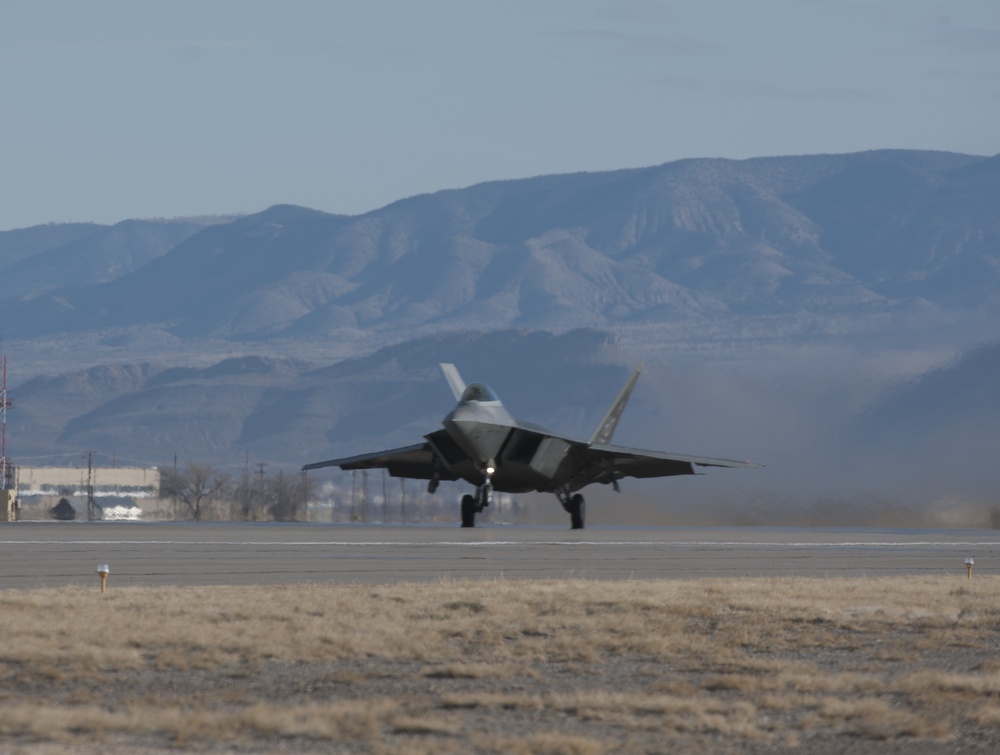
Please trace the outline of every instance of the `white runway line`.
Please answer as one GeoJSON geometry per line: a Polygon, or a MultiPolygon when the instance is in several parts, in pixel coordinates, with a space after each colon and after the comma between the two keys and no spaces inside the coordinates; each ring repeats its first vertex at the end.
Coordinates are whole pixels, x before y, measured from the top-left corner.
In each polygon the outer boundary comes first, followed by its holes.
{"type": "Polygon", "coordinates": [[[679,547],[804,548],[911,547],[1000,547],[1000,541],[875,541],[811,542],[683,541],[453,541],[417,542],[382,541],[238,541],[160,540],[0,540],[0,545],[164,545],[187,546],[254,546],[277,547],[410,547],[417,548],[440,547],[579,546],[610,547],[645,547],[666,546],[679,547]]]}

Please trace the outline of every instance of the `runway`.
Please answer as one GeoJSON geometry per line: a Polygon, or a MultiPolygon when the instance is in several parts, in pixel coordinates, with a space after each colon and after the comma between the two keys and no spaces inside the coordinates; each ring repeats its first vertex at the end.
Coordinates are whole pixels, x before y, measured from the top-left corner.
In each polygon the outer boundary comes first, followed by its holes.
{"type": "Polygon", "coordinates": [[[97,563],[110,564],[109,585],[224,585],[306,583],[377,583],[447,579],[535,579],[556,578],[627,579],[765,576],[870,576],[948,574],[966,577],[965,557],[975,558],[974,575],[1000,573],[1000,532],[989,530],[826,529],[767,528],[595,528],[579,531],[557,527],[493,526],[464,530],[454,525],[421,526],[304,524],[18,522],[0,525],[0,589],[98,584],[97,563]]]}

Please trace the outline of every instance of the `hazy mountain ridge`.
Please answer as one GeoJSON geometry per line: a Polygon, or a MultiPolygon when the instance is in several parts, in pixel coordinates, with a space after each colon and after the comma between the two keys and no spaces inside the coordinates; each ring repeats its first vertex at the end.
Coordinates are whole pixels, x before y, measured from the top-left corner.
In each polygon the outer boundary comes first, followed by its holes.
{"type": "Polygon", "coordinates": [[[183,337],[255,338],[329,336],[344,328],[391,332],[418,328],[576,327],[812,312],[824,316],[888,310],[908,302],[945,306],[996,305],[996,250],[1000,240],[1000,173],[993,168],[996,158],[887,150],[853,155],[725,160],[688,160],[651,168],[496,182],[402,200],[363,216],[347,217],[282,206],[204,230],[144,265],[103,284],[57,291],[2,308],[14,337],[153,324],[183,337]]]}
{"type": "Polygon", "coordinates": [[[91,223],[49,223],[49,224],[0,232],[0,270],[36,254],[71,243],[109,227],[91,223]]]}
{"type": "MultiPolygon", "coordinates": [[[[864,436],[879,442],[889,442],[910,447],[922,445],[935,440],[945,431],[959,436],[973,427],[1000,435],[1000,342],[982,345],[965,353],[952,362],[895,386],[866,408],[854,425],[854,437],[864,436]]],[[[994,447],[982,449],[990,456],[996,451],[994,447]]]]}
{"type": "Polygon", "coordinates": [[[594,399],[610,402],[626,372],[627,360],[607,334],[582,330],[556,336],[550,333],[505,331],[487,334],[457,334],[421,339],[381,350],[367,357],[321,367],[298,360],[251,357],[231,358],[205,368],[182,368],[135,364],[87,369],[54,378],[37,378],[17,387],[18,415],[10,420],[24,456],[71,454],[81,449],[102,449],[104,453],[148,464],[162,461],[174,453],[231,464],[249,453],[293,466],[334,449],[349,455],[366,443],[397,442],[404,446],[435,428],[453,400],[437,366],[440,361],[456,360],[469,380],[486,379],[507,392],[509,407],[527,412],[532,420],[565,423],[592,409],[594,399]],[[529,374],[522,369],[526,359],[539,366],[529,374]]]}
{"type": "MultiPolygon", "coordinates": [[[[410,444],[437,427],[454,402],[437,362],[455,361],[467,381],[487,380],[513,414],[573,438],[588,438],[635,364],[611,334],[586,329],[560,334],[525,331],[443,334],[387,347],[365,357],[323,366],[290,359],[232,358],[204,368],[178,368],[143,364],[85,370],[61,377],[33,380],[17,389],[14,436],[20,463],[85,463],[87,449],[96,449],[98,462],[154,464],[169,461],[174,454],[238,471],[247,459],[291,470],[308,461],[410,444]]],[[[615,440],[636,447],[752,459],[768,466],[751,472],[713,472],[711,480],[625,481],[626,498],[610,497],[611,505],[624,505],[629,495],[653,490],[694,517],[700,504],[714,516],[758,523],[780,523],[780,517],[805,506],[820,507],[837,521],[838,495],[855,502],[841,513],[864,521],[885,505],[896,514],[940,500],[988,500],[995,476],[990,459],[997,442],[1000,402],[994,389],[998,346],[979,349],[950,367],[928,373],[924,379],[886,391],[872,387],[871,399],[854,409],[856,387],[833,375],[826,379],[748,375],[701,366],[647,365],[615,440]]]]}
{"type": "Polygon", "coordinates": [[[152,260],[166,253],[191,236],[211,225],[231,222],[231,217],[206,217],[193,219],[153,220],[128,220],[109,226],[90,224],[56,224],[12,231],[0,232],[0,272],[5,284],[0,290],[0,300],[30,298],[61,287],[81,287],[109,282],[140,268],[152,260]]]}

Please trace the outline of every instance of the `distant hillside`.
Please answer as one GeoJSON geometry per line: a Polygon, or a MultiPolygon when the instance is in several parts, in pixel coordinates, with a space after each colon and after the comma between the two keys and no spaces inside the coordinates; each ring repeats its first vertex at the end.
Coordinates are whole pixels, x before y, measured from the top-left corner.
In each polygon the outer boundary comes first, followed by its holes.
{"type": "Polygon", "coordinates": [[[80,239],[100,232],[108,227],[90,223],[67,223],[59,224],[54,223],[46,225],[0,232],[0,269],[5,269],[14,264],[44,251],[74,243],[80,239]]]}
{"type": "Polygon", "coordinates": [[[3,306],[11,338],[155,326],[183,338],[272,339],[276,337],[334,337],[340,332],[420,333],[436,328],[485,330],[511,326],[555,329],[719,322],[732,329],[735,318],[788,318],[825,329],[832,319],[870,322],[873,316],[897,317],[907,310],[997,308],[1000,236],[1000,160],[942,153],[883,151],[857,154],[745,160],[688,160],[651,168],[506,181],[411,198],[360,217],[341,217],[295,207],[279,207],[200,231],[164,254],[146,251],[149,260],[93,285],[79,285],[3,306]]]}
{"type": "MultiPolygon", "coordinates": [[[[977,434],[985,455],[993,457],[1000,448],[1000,342],[981,346],[965,354],[950,364],[923,374],[917,379],[900,384],[887,391],[861,414],[855,426],[855,434],[873,442],[898,444],[907,449],[931,443],[940,443],[943,436],[957,440],[977,434]]],[[[950,454],[952,449],[941,447],[942,456],[950,454]]]]}
{"type": "Polygon", "coordinates": [[[429,338],[381,350],[371,356],[322,367],[295,360],[252,357],[231,358],[206,368],[170,368],[146,364],[94,368],[52,378],[36,378],[16,387],[17,411],[10,413],[10,436],[16,439],[18,454],[29,457],[70,454],[82,449],[97,449],[104,455],[155,465],[175,454],[225,464],[240,462],[244,453],[296,467],[317,456],[357,453],[372,444],[390,443],[409,444],[436,427],[454,402],[437,364],[441,361],[455,361],[469,380],[488,380],[501,392],[510,409],[534,421],[551,422],[564,431],[593,429],[580,423],[585,418],[595,425],[627,375],[628,361],[607,334],[582,330],[560,335],[507,331],[484,335],[462,334],[429,338]]]}
{"type": "Polygon", "coordinates": [[[4,232],[0,232],[0,274],[4,282],[0,290],[0,301],[32,297],[64,287],[81,287],[108,282],[139,269],[153,259],[169,251],[194,234],[211,225],[230,222],[233,218],[221,217],[152,221],[130,220],[111,226],[89,224],[56,224],[4,232]]]}

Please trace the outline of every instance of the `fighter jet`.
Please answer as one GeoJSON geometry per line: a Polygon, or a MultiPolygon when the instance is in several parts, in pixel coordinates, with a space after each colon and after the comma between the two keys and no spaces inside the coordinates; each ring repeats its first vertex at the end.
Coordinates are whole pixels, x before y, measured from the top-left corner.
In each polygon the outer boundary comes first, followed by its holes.
{"type": "Polygon", "coordinates": [[[585,501],[579,490],[594,483],[609,484],[619,492],[619,480],[628,477],[643,478],[696,474],[695,467],[751,468],[760,466],[749,462],[635,449],[611,444],[611,439],[641,371],[641,364],[636,368],[588,442],[565,438],[540,426],[517,420],[508,412],[492,389],[481,383],[465,384],[454,364],[439,365],[458,403],[443,419],[443,428],[424,436],[424,442],[405,447],[303,465],[303,471],[329,467],[351,470],[384,468],[394,477],[428,480],[428,492],[435,493],[441,480],[463,480],[475,486],[475,495],[464,495],[461,502],[461,527],[475,527],[475,516],[491,504],[493,493],[553,492],[570,517],[572,529],[583,529],[585,521],[585,501]]]}

